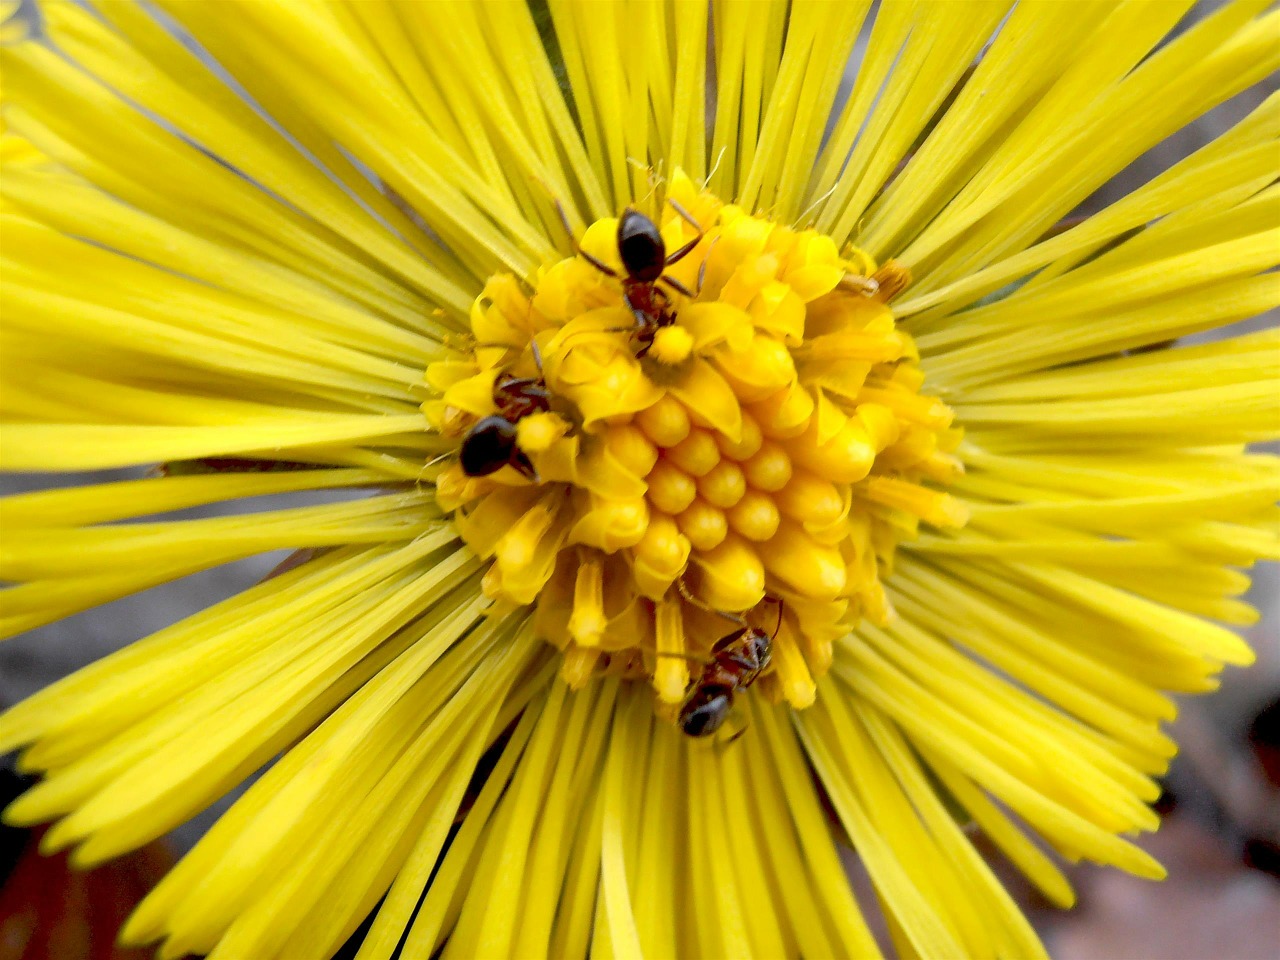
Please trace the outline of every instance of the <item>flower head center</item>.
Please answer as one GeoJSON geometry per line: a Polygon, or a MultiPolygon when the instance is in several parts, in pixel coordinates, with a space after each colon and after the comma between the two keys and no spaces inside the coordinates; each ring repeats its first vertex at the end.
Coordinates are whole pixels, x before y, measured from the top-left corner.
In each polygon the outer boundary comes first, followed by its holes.
{"type": "Polygon", "coordinates": [[[703,721],[709,703],[758,678],[765,693],[803,708],[814,699],[814,680],[831,662],[833,642],[864,617],[883,622],[891,613],[879,578],[890,569],[895,545],[924,522],[949,526],[965,522],[960,505],[927,482],[944,482],[960,468],[950,453],[960,439],[947,406],[920,392],[923,381],[912,339],[897,327],[887,301],[909,278],[891,263],[878,269],[860,251],[841,253],[826,235],[787,228],[720,201],[677,174],[663,208],[652,220],[645,274],[623,235],[639,223],[634,213],[588,226],[577,255],[543,268],[531,293],[509,275],[493,276],[471,312],[474,341],[455,359],[430,365],[427,379],[438,395],[423,406],[433,429],[459,440],[459,455],[437,477],[437,497],[476,554],[491,561],[484,588],[493,599],[536,605],[536,628],[565,653],[563,673],[574,684],[603,669],[651,679],[660,702],[689,726],[703,721]],[[764,657],[743,661],[750,643],[764,657]],[[722,678],[727,657],[738,665],[722,678]]]}

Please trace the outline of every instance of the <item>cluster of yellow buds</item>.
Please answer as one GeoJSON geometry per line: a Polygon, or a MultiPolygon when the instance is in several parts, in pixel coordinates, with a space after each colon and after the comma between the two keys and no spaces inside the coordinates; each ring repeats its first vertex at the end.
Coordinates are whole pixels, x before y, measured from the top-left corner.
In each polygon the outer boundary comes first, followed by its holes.
{"type": "Polygon", "coordinates": [[[509,416],[520,460],[484,476],[469,475],[454,461],[436,476],[436,495],[473,551],[491,562],[483,587],[493,599],[536,605],[536,628],[565,653],[562,675],[577,686],[602,669],[651,678],[661,703],[678,704],[718,639],[732,629],[715,611],[732,613],[773,635],[773,667],[760,683],[766,694],[803,708],[814,699],[814,678],[830,665],[833,642],[863,617],[882,623],[891,615],[880,581],[901,538],[913,536],[919,521],[946,527],[964,523],[962,505],[924,482],[944,483],[961,468],[952,452],[961,439],[946,405],[919,392],[923,378],[911,338],[897,327],[887,301],[908,279],[893,263],[880,267],[812,230],[796,231],[726,205],[677,174],[658,222],[667,251],[703,235],[696,247],[666,271],[673,280],[649,342],[639,343],[637,318],[624,300],[615,219],[598,220],[585,231],[580,248],[619,275],[610,276],[579,255],[543,268],[531,295],[513,276],[494,276],[472,309],[473,343],[455,359],[432,364],[426,375],[435,396],[422,407],[432,428],[461,442],[486,417],[509,416]],[[540,399],[511,413],[503,394],[533,390],[540,399]]]}

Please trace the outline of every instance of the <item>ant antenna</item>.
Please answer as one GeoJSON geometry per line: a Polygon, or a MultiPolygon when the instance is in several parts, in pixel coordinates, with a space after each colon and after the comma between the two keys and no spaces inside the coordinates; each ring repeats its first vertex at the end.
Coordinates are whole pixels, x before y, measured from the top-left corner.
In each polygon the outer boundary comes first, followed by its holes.
{"type": "Polygon", "coordinates": [[[662,275],[657,282],[663,282],[667,284],[677,292],[682,294],[691,299],[698,295],[688,289],[684,284],[672,277],[662,275]]]}
{"type": "Polygon", "coordinates": [[[581,257],[597,269],[610,277],[617,278],[618,273],[606,264],[582,249],[570,224],[565,208],[558,198],[554,198],[553,201],[562,224],[568,236],[571,245],[576,255],[581,257]]]}
{"type": "Polygon", "coordinates": [[[661,658],[671,658],[682,659],[702,665],[706,666],[714,661],[687,653],[679,653],[671,651],[654,651],[653,656],[661,658]]]}
{"type": "Polygon", "coordinates": [[[571,245],[576,251],[577,247],[576,235],[571,224],[564,206],[558,197],[552,197],[554,206],[571,245]]]}
{"type": "Polygon", "coordinates": [[[717,234],[712,240],[700,265],[695,290],[693,295],[695,299],[700,296],[705,279],[707,264],[721,236],[717,234]]]}
{"type": "Polygon", "coordinates": [[[771,642],[776,639],[780,631],[781,624],[783,620],[784,608],[784,601],[780,598],[770,598],[775,599],[778,605],[778,617],[774,632],[771,637],[771,642]]]}
{"type": "Polygon", "coordinates": [[[575,235],[563,206],[555,190],[543,179],[536,175],[530,175],[529,179],[538,185],[547,198],[551,199],[556,209],[559,218],[564,228],[571,245],[576,249],[575,235]]]}
{"type": "Polygon", "coordinates": [[[540,378],[544,378],[542,356],[538,345],[535,338],[530,337],[530,345],[534,362],[540,378]]]}
{"type": "MultiPolygon", "coordinates": [[[[665,202],[672,206],[678,214],[683,219],[697,231],[697,236],[679,249],[665,257],[664,268],[678,262],[694,250],[705,236],[705,230],[682,205],[668,195],[665,202]]],[[[686,295],[693,296],[677,282],[664,276],[660,278],[675,286],[678,290],[686,295]]]]}

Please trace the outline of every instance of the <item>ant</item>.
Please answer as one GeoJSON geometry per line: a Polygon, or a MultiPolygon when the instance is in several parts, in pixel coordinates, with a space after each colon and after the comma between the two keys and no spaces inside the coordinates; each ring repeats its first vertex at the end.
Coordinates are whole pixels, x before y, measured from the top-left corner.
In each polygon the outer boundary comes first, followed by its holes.
{"type": "Polygon", "coordinates": [[[617,223],[616,245],[627,276],[622,277],[612,268],[581,248],[576,239],[566,213],[559,200],[555,201],[557,211],[576,253],[601,272],[622,282],[624,300],[637,321],[633,334],[642,347],[635,356],[642,357],[647,354],[659,329],[671,325],[675,319],[670,295],[657,284],[664,283],[679,293],[694,299],[700,292],[706,269],[705,259],[700,269],[696,291],[691,291],[681,282],[663,273],[665,269],[686,257],[704,238],[705,230],[677,201],[669,197],[665,201],[698,232],[698,236],[668,255],[658,225],[647,216],[628,206],[617,223]]]}
{"type": "Polygon", "coordinates": [[[487,476],[508,465],[532,481],[538,481],[537,472],[528,457],[517,445],[517,422],[527,415],[550,411],[550,398],[542,371],[542,360],[536,341],[530,341],[539,376],[535,377],[516,377],[504,373],[495,380],[492,397],[500,413],[482,418],[469,429],[462,440],[459,457],[463,472],[470,477],[487,476]]]}
{"type": "MultiPolygon", "coordinates": [[[[692,684],[678,716],[678,723],[685,734],[692,737],[704,737],[713,734],[721,727],[731,711],[735,692],[751,685],[770,664],[773,644],[781,627],[783,612],[782,600],[778,600],[778,621],[772,636],[750,625],[740,616],[717,610],[712,611],[738,625],[739,629],[720,638],[711,649],[711,661],[705,664],[701,677],[692,684]]],[[[704,609],[711,609],[692,596],[682,582],[678,582],[679,590],[686,600],[704,609]]]]}

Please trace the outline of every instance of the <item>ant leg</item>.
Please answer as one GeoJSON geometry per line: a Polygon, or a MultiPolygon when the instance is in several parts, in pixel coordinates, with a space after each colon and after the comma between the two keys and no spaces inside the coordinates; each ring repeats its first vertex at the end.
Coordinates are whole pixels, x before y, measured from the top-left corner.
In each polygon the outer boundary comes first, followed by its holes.
{"type": "Polygon", "coordinates": [[[543,363],[541,353],[535,338],[531,336],[530,345],[535,365],[539,375],[539,380],[544,379],[543,368],[543,363]]]}
{"type": "Polygon", "coordinates": [[[705,232],[701,226],[677,201],[669,197],[666,202],[671,205],[681,217],[698,231],[698,236],[666,257],[665,266],[673,265],[689,254],[704,238],[705,232]]]}
{"type": "Polygon", "coordinates": [[[689,591],[682,578],[675,580],[678,591],[686,601],[708,612],[716,614],[740,627],[745,628],[749,626],[745,619],[739,615],[713,608],[698,599],[689,591]]]}
{"type": "Polygon", "coordinates": [[[663,282],[667,284],[678,292],[688,297],[693,298],[696,294],[692,292],[682,283],[669,276],[664,275],[660,277],[658,282],[663,282]]]}
{"type": "Polygon", "coordinates": [[[539,382],[539,378],[526,377],[522,378],[511,377],[497,385],[498,389],[508,390],[509,389],[518,389],[535,385],[539,382]]]}
{"type": "Polygon", "coordinates": [[[712,252],[720,237],[716,236],[712,241],[699,268],[695,289],[691,292],[681,283],[673,278],[665,275],[659,278],[660,282],[665,282],[682,294],[694,299],[700,296],[705,280],[707,264],[712,252]]]}
{"type": "Polygon", "coordinates": [[[522,451],[517,448],[508,463],[512,468],[535,484],[540,484],[541,482],[538,472],[527,455],[522,451]]]}
{"type": "Polygon", "coordinates": [[[512,398],[517,402],[523,402],[527,404],[529,400],[533,399],[545,401],[549,401],[551,393],[543,386],[539,385],[543,382],[540,378],[513,378],[502,383],[499,389],[505,392],[518,391],[517,397],[512,398]]]}
{"type": "Polygon", "coordinates": [[[617,272],[607,265],[579,247],[577,247],[577,254],[597,269],[608,276],[614,278],[618,277],[617,272]]]}
{"type": "Polygon", "coordinates": [[[582,249],[571,227],[566,211],[558,198],[554,202],[556,209],[576,254],[584,259],[593,266],[608,276],[617,278],[618,274],[613,269],[582,249]]]}
{"type": "Polygon", "coordinates": [[[748,722],[739,715],[736,709],[729,715],[735,718],[735,725],[738,729],[717,745],[722,749],[727,748],[743,736],[746,732],[749,726],[748,722]]]}
{"type": "Polygon", "coordinates": [[[563,205],[558,198],[553,197],[553,202],[558,215],[564,229],[571,244],[576,250],[577,246],[576,237],[563,205]]]}
{"type": "Polygon", "coordinates": [[[710,665],[713,661],[690,654],[667,651],[654,651],[652,656],[671,658],[682,659],[705,666],[710,665]]]}
{"type": "Polygon", "coordinates": [[[699,268],[694,297],[700,296],[705,279],[707,264],[712,253],[720,238],[717,235],[712,241],[704,258],[699,268]]]}

